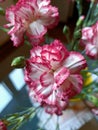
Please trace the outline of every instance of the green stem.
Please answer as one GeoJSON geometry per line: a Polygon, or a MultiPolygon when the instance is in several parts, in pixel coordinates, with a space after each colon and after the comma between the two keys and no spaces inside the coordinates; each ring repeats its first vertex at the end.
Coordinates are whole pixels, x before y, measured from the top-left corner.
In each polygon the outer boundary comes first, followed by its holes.
{"type": "Polygon", "coordinates": [[[1,30],[7,33],[7,32],[10,30],[5,28],[1,26],[0,26],[0,30],[1,30]]]}
{"type": "Polygon", "coordinates": [[[35,108],[31,107],[26,110],[21,112],[8,115],[4,118],[2,120],[5,122],[6,126],[10,126],[13,128],[10,130],[14,130],[15,129],[16,130],[25,122],[33,118],[35,115],[37,111],[40,107],[41,106],[39,106],[35,108]]]}
{"type": "Polygon", "coordinates": [[[77,2],[76,6],[78,11],[78,16],[80,17],[82,14],[83,9],[82,6],[82,0],[76,0],[76,4],[77,2]]]}
{"type": "Polygon", "coordinates": [[[90,17],[92,10],[92,9],[94,5],[94,1],[93,0],[90,4],[89,9],[86,16],[85,20],[83,24],[83,27],[87,26],[87,23],[90,17]]]}

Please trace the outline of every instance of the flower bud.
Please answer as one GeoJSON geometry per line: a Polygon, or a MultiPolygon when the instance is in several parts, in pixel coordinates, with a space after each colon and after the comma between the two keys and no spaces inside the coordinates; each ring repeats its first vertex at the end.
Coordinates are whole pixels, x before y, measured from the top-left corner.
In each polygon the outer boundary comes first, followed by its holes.
{"type": "Polygon", "coordinates": [[[23,68],[25,65],[25,57],[24,56],[20,56],[15,58],[14,59],[11,64],[12,67],[19,68],[23,68]]]}
{"type": "Polygon", "coordinates": [[[68,33],[69,35],[69,27],[65,25],[63,29],[63,33],[66,34],[68,33]]]}
{"type": "Polygon", "coordinates": [[[77,26],[81,26],[83,22],[85,17],[84,16],[80,16],[80,17],[77,22],[76,24],[77,26]]]}

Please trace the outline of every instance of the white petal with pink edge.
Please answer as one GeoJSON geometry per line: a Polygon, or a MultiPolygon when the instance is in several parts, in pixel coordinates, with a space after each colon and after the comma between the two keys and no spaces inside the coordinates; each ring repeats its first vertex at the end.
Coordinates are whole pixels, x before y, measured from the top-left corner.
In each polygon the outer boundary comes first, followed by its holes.
{"type": "Polygon", "coordinates": [[[54,76],[52,72],[44,72],[40,77],[40,82],[43,87],[47,87],[51,84],[54,84],[54,76]]]}
{"type": "Polygon", "coordinates": [[[31,66],[31,70],[30,75],[31,79],[35,80],[40,79],[40,77],[45,71],[49,71],[49,69],[44,65],[36,63],[32,63],[30,64],[31,66]]]}
{"type": "Polygon", "coordinates": [[[94,58],[98,58],[98,49],[95,45],[91,44],[87,44],[85,50],[86,48],[86,53],[89,57],[94,58]]]}
{"type": "Polygon", "coordinates": [[[73,89],[77,94],[80,93],[81,89],[82,91],[83,81],[82,76],[78,74],[73,74],[75,75],[70,75],[69,80],[72,84],[73,85],[73,89]]]}
{"type": "Polygon", "coordinates": [[[70,52],[69,56],[66,58],[63,64],[63,66],[67,67],[67,69],[68,67],[71,73],[76,73],[80,72],[80,70],[85,68],[87,64],[86,65],[86,60],[84,58],[80,53],[76,52],[70,52]]]}
{"type": "Polygon", "coordinates": [[[54,72],[54,77],[55,81],[58,85],[62,84],[69,76],[70,74],[69,70],[65,67],[62,67],[58,69],[54,72]]]}

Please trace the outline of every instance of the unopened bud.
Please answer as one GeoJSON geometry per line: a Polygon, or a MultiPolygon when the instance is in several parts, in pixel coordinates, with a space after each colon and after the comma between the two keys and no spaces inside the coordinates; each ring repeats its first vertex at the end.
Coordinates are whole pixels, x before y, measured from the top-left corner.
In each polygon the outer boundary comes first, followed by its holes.
{"type": "Polygon", "coordinates": [[[69,27],[65,25],[63,29],[63,33],[66,34],[70,33],[69,32],[69,27]]]}
{"type": "Polygon", "coordinates": [[[76,24],[76,26],[81,26],[84,20],[85,16],[82,15],[82,17],[81,15],[76,24]]]}
{"type": "Polygon", "coordinates": [[[20,56],[15,58],[14,59],[11,64],[12,67],[19,68],[23,68],[25,65],[25,57],[24,56],[20,56]]]}

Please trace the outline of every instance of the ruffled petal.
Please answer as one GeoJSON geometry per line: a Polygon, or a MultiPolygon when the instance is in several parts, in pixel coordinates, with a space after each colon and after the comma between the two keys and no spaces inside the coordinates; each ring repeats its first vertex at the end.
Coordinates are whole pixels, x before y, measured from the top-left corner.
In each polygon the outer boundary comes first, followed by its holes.
{"type": "Polygon", "coordinates": [[[82,89],[83,84],[83,80],[81,75],[75,74],[74,75],[70,75],[63,83],[61,86],[60,84],[60,86],[57,90],[57,96],[64,101],[66,101],[66,102],[71,98],[76,95],[79,94],[82,89]]]}
{"type": "Polygon", "coordinates": [[[59,87],[59,85],[60,85],[69,77],[70,73],[68,69],[64,67],[62,68],[60,68],[54,72],[54,77],[55,81],[59,87]]]}
{"type": "Polygon", "coordinates": [[[87,66],[86,60],[84,58],[80,53],[76,52],[70,52],[70,54],[66,59],[63,64],[63,66],[67,67],[68,69],[69,67],[70,73],[78,73],[87,66]]]}
{"type": "Polygon", "coordinates": [[[43,73],[40,77],[40,82],[43,87],[47,87],[51,84],[54,84],[54,77],[53,73],[49,72],[47,72],[43,73]]]}
{"type": "Polygon", "coordinates": [[[74,95],[73,96],[80,93],[82,89],[83,83],[83,79],[81,75],[75,74],[74,75],[70,75],[69,80],[73,86],[72,90],[73,88],[73,93],[74,95]]]}
{"type": "Polygon", "coordinates": [[[98,57],[98,49],[95,45],[89,44],[87,44],[85,50],[86,48],[86,54],[90,57],[94,59],[97,59],[98,57]]]}
{"type": "Polygon", "coordinates": [[[44,72],[49,71],[49,68],[46,66],[40,63],[41,64],[37,63],[30,63],[31,72],[30,75],[31,79],[35,80],[40,79],[40,77],[44,72]]]}

